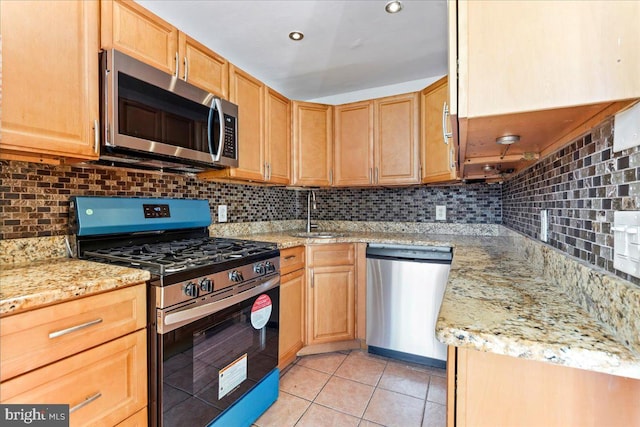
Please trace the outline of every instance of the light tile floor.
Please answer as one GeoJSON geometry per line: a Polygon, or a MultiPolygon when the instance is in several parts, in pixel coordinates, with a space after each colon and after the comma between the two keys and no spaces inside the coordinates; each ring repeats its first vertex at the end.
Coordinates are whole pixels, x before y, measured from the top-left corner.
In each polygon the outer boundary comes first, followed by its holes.
{"type": "Polygon", "coordinates": [[[339,427],[344,426],[377,427],[381,426],[418,427],[445,427],[446,379],[444,370],[417,365],[369,354],[363,351],[356,350],[349,352],[342,352],[300,357],[280,378],[280,397],[269,410],[255,422],[255,426],[262,427],[339,427]]]}

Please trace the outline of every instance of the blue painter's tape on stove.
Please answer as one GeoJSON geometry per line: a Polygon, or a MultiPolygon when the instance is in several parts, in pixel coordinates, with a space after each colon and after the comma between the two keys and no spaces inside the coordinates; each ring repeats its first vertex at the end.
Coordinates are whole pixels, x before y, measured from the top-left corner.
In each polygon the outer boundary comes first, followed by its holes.
{"type": "Polygon", "coordinates": [[[227,409],[214,420],[208,427],[249,427],[277,400],[279,387],[279,369],[275,368],[265,377],[232,406],[227,409]]]}
{"type": "Polygon", "coordinates": [[[151,198],[89,197],[71,197],[72,221],[73,232],[79,236],[93,236],[114,234],[158,231],[206,227],[211,224],[211,215],[208,200],[198,200],[151,198]]]}

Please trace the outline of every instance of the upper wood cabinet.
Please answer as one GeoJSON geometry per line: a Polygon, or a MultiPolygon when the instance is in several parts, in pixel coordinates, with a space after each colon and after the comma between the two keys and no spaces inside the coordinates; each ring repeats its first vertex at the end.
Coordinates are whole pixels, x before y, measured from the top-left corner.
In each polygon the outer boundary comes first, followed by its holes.
{"type": "Polygon", "coordinates": [[[290,158],[291,145],[290,141],[291,125],[290,101],[279,93],[269,88],[249,74],[230,64],[230,101],[238,105],[238,138],[238,167],[203,172],[199,176],[204,179],[212,179],[246,181],[288,185],[290,179],[290,158]]]}
{"type": "Polygon", "coordinates": [[[180,69],[180,78],[190,83],[216,95],[224,99],[228,99],[229,75],[229,64],[227,60],[206,47],[194,39],[182,32],[179,32],[179,57],[181,58],[180,69]]]}
{"type": "Polygon", "coordinates": [[[457,86],[458,103],[452,108],[459,118],[461,167],[465,178],[482,177],[485,165],[499,165],[502,170],[519,169],[529,164],[539,156],[549,154],[640,97],[640,30],[640,3],[620,1],[555,2],[451,1],[450,9],[450,39],[457,39],[457,51],[450,48],[450,63],[455,60],[459,63],[457,86]],[[505,147],[496,143],[496,137],[517,133],[521,141],[511,146],[505,156],[505,147]]]}
{"type": "Polygon", "coordinates": [[[304,102],[293,101],[293,163],[293,169],[292,184],[303,186],[330,186],[333,180],[332,161],[333,137],[333,107],[328,105],[304,102]]]}
{"type": "Polygon", "coordinates": [[[334,159],[334,186],[401,185],[419,183],[419,105],[417,95],[413,93],[341,105],[334,107],[335,132],[334,159]]]}
{"type": "Polygon", "coordinates": [[[133,1],[121,0],[101,0],[101,42],[104,49],[114,48],[168,73],[176,76],[218,96],[227,99],[229,67],[228,62],[222,57],[133,1]]]}
{"type": "Polygon", "coordinates": [[[266,171],[267,181],[276,184],[289,184],[291,177],[291,101],[271,88],[266,87],[266,99],[265,120],[266,130],[265,134],[266,156],[267,162],[266,171]]]}
{"type": "Polygon", "coordinates": [[[102,48],[107,49],[114,48],[170,74],[176,74],[179,62],[178,51],[178,29],[133,1],[121,0],[101,0],[101,40],[102,48]]]}
{"type": "Polygon", "coordinates": [[[265,88],[262,82],[232,65],[230,69],[230,101],[238,105],[238,167],[225,170],[232,176],[243,179],[261,181],[265,180],[265,159],[264,134],[265,88]]]}
{"type": "Polygon", "coordinates": [[[380,185],[395,185],[416,184],[420,182],[419,169],[419,151],[420,125],[418,92],[388,97],[374,100],[374,148],[375,152],[374,183],[380,185]]]}
{"type": "Polygon", "coordinates": [[[373,184],[374,152],[373,130],[374,116],[373,100],[334,106],[334,122],[335,126],[334,139],[334,175],[333,186],[363,186],[373,184]]]}
{"type": "Polygon", "coordinates": [[[98,53],[99,49],[99,6],[97,2],[30,2],[10,1],[1,3],[0,8],[2,35],[2,134],[0,140],[0,158],[57,164],[64,158],[92,160],[98,159],[99,81],[98,53]]]}
{"type": "Polygon", "coordinates": [[[445,109],[447,105],[448,93],[447,77],[444,77],[423,90],[420,95],[421,105],[421,178],[423,183],[444,182],[456,180],[457,176],[455,143],[453,139],[448,137],[449,129],[445,109]]]}

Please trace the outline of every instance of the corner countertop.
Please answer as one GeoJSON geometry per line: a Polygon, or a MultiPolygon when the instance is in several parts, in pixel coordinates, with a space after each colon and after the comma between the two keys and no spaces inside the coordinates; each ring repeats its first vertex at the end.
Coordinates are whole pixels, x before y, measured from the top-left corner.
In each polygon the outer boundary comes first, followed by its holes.
{"type": "Polygon", "coordinates": [[[410,233],[350,232],[341,237],[330,239],[310,239],[293,237],[285,232],[246,235],[237,237],[274,242],[281,248],[310,244],[353,242],[450,246],[455,249],[447,286],[436,326],[436,337],[445,344],[594,371],[640,379],[640,355],[618,337],[613,329],[593,317],[566,294],[558,284],[545,279],[542,271],[514,250],[524,236],[465,236],[410,233]]]}
{"type": "Polygon", "coordinates": [[[147,281],[150,277],[149,272],[137,269],[122,267],[76,259],[60,258],[55,258],[29,263],[24,265],[8,266],[2,266],[0,273],[0,317],[68,300],[73,298],[115,289],[147,281]]]}

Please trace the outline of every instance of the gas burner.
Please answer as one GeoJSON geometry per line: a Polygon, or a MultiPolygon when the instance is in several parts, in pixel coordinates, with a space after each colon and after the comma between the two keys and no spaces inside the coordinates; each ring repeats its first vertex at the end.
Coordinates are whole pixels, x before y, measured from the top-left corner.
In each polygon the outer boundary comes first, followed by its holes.
{"type": "Polygon", "coordinates": [[[209,265],[216,265],[244,259],[248,257],[256,258],[263,254],[277,249],[276,244],[260,242],[223,238],[200,237],[152,243],[136,244],[106,248],[102,248],[92,251],[86,250],[83,256],[100,261],[106,261],[123,265],[147,269],[153,273],[161,276],[203,267],[209,265]]]}

